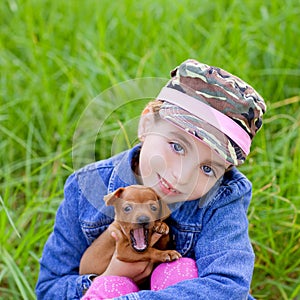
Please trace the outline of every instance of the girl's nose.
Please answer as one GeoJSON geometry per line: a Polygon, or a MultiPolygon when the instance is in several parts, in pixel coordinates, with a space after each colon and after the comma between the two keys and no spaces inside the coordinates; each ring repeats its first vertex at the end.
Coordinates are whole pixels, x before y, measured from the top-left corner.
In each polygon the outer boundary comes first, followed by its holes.
{"type": "Polygon", "coordinates": [[[172,164],[171,173],[171,175],[177,184],[185,184],[192,179],[192,175],[193,169],[192,165],[188,163],[181,159],[182,160],[175,162],[177,163],[172,164]]]}

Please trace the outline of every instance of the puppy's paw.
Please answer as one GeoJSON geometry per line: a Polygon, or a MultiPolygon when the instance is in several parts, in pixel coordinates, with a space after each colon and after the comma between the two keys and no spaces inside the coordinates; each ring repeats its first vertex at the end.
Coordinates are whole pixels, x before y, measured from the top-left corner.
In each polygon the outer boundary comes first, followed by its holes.
{"type": "Polygon", "coordinates": [[[160,221],[156,222],[153,228],[153,230],[157,233],[161,234],[166,235],[169,233],[169,228],[167,224],[163,222],[158,222],[160,221]]]}
{"type": "Polygon", "coordinates": [[[175,250],[166,250],[163,256],[163,262],[168,262],[176,260],[182,257],[180,253],[175,250]]]}

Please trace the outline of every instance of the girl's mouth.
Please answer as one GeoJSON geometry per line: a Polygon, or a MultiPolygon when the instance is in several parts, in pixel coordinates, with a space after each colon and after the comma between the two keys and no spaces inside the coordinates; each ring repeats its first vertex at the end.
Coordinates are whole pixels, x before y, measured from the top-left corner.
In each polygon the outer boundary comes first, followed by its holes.
{"type": "Polygon", "coordinates": [[[159,175],[158,174],[159,181],[159,185],[162,192],[167,195],[177,195],[181,193],[175,189],[171,184],[159,175]]]}

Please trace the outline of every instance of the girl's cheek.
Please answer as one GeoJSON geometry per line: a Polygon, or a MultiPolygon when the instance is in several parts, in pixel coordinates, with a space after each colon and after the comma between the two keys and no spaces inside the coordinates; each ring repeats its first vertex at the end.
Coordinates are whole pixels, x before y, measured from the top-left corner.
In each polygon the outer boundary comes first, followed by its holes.
{"type": "Polygon", "coordinates": [[[205,176],[198,175],[198,176],[195,175],[194,179],[196,179],[192,182],[191,183],[190,188],[192,192],[191,191],[191,196],[196,199],[203,196],[204,195],[208,192],[213,185],[212,184],[209,179],[205,176]]]}
{"type": "Polygon", "coordinates": [[[142,158],[140,162],[140,167],[142,174],[143,177],[145,177],[149,176],[154,173],[159,173],[161,176],[163,172],[164,173],[167,168],[166,160],[162,156],[152,153],[146,157],[142,157],[142,158]]]}

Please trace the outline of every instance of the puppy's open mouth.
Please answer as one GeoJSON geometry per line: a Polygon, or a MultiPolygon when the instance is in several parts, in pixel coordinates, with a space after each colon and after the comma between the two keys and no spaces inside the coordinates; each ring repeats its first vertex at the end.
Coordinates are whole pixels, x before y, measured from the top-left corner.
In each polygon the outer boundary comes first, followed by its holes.
{"type": "Polygon", "coordinates": [[[137,251],[138,252],[142,252],[146,250],[148,246],[148,237],[149,231],[147,228],[143,227],[138,227],[140,228],[132,229],[130,232],[131,242],[133,249],[137,251]]]}

